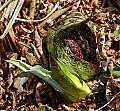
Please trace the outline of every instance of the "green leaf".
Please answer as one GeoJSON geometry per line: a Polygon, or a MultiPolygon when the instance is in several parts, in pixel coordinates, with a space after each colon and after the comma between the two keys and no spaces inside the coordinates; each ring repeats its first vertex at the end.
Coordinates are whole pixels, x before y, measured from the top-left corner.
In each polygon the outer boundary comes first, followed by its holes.
{"type": "Polygon", "coordinates": [[[115,67],[114,69],[113,67],[112,73],[113,75],[120,76],[120,67],[115,67]]]}
{"type": "Polygon", "coordinates": [[[5,60],[8,62],[13,64],[18,67],[22,70],[26,72],[30,72],[39,77],[40,78],[41,78],[51,85],[55,90],[60,92],[61,93],[69,93],[61,87],[55,80],[51,78],[51,74],[52,72],[47,70],[42,67],[38,65],[37,65],[33,67],[25,63],[20,60],[5,60]]]}
{"type": "Polygon", "coordinates": [[[119,36],[120,32],[120,29],[116,30],[115,29],[114,34],[115,36],[119,36]]]}
{"type": "Polygon", "coordinates": [[[83,97],[87,96],[91,91],[87,85],[80,77],[78,79],[78,74],[69,66],[65,64],[59,59],[57,60],[59,61],[57,61],[62,70],[67,77],[73,81],[73,82],[79,90],[81,94],[82,96],[83,94],[83,97]]]}
{"type": "Polygon", "coordinates": [[[31,69],[33,67],[19,60],[7,60],[5,61],[13,64],[21,69],[21,70],[26,72],[27,71],[31,69]]]}

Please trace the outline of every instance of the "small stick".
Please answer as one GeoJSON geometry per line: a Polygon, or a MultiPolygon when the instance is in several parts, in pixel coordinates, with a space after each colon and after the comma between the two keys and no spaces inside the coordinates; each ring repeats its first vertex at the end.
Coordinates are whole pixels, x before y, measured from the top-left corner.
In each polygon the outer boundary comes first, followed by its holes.
{"type": "Polygon", "coordinates": [[[7,34],[10,30],[14,23],[16,18],[17,18],[19,12],[22,7],[22,6],[24,2],[24,0],[19,0],[19,1],[16,8],[14,13],[7,26],[4,32],[0,37],[0,39],[3,39],[7,34]]]}
{"type": "Polygon", "coordinates": [[[8,0],[8,1],[4,3],[4,4],[0,6],[0,10],[1,12],[3,8],[4,9],[7,5],[13,1],[14,0],[8,0]]]}
{"type": "Polygon", "coordinates": [[[112,97],[110,101],[109,101],[104,105],[96,110],[94,111],[99,111],[105,107],[109,104],[115,99],[118,94],[120,94],[120,90],[113,98],[112,97]]]}

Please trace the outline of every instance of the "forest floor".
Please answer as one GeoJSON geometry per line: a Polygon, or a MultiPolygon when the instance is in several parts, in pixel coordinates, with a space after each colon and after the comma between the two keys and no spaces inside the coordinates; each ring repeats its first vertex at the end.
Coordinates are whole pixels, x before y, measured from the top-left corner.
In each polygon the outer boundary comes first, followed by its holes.
{"type": "Polygon", "coordinates": [[[112,75],[113,69],[117,67],[119,70],[117,70],[117,75],[120,75],[120,34],[120,4],[119,0],[57,0],[0,0],[0,34],[1,32],[0,41],[0,110],[4,111],[19,110],[30,111],[34,110],[39,111],[52,111],[56,110],[61,111],[120,111],[120,77],[118,76],[112,75]],[[49,70],[48,65],[49,64],[48,57],[48,53],[46,49],[46,42],[47,33],[51,26],[57,21],[61,20],[74,11],[83,13],[88,20],[88,25],[92,26],[92,30],[96,37],[96,42],[97,46],[96,53],[96,57],[100,68],[104,70],[98,79],[94,78],[86,83],[91,87],[92,87],[92,91],[90,95],[84,99],[79,102],[75,103],[69,103],[65,101],[61,97],[51,86],[41,79],[29,73],[22,72],[22,71],[13,65],[6,62],[5,60],[13,59],[17,60],[21,60],[32,66],[39,64],[40,65],[49,70]]]}

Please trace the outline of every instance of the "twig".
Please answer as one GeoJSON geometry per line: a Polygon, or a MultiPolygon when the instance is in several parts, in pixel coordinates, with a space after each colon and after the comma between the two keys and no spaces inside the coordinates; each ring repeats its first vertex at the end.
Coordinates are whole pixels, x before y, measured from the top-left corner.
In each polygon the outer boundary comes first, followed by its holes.
{"type": "Polygon", "coordinates": [[[94,111],[99,111],[105,107],[109,104],[115,99],[118,94],[120,94],[120,90],[113,98],[112,97],[110,101],[109,101],[104,105],[96,110],[94,111]]]}
{"type": "Polygon", "coordinates": [[[10,29],[13,25],[15,21],[15,19],[16,19],[21,8],[24,2],[24,0],[19,0],[19,1],[16,8],[14,13],[7,26],[4,32],[0,37],[0,39],[2,39],[6,36],[10,29]]]}
{"type": "Polygon", "coordinates": [[[33,49],[22,42],[17,42],[20,44],[30,49],[33,49]]]}
{"type": "Polygon", "coordinates": [[[32,31],[25,28],[21,25],[20,24],[21,29],[25,32],[31,34],[29,33],[33,33],[34,29],[32,31]]]}
{"type": "Polygon", "coordinates": [[[102,9],[105,5],[106,0],[103,0],[102,7],[102,9]]]}
{"type": "Polygon", "coordinates": [[[1,10],[7,6],[7,5],[13,1],[15,0],[8,0],[8,1],[4,3],[4,4],[0,6],[0,11],[3,11],[1,10]]]}
{"type": "Polygon", "coordinates": [[[30,15],[29,15],[33,21],[34,17],[36,6],[36,0],[32,0],[31,5],[32,8],[30,10],[30,15]]]}
{"type": "Polygon", "coordinates": [[[52,10],[48,15],[43,18],[39,20],[30,20],[18,18],[16,18],[16,20],[24,22],[41,22],[48,18],[58,7],[59,5],[59,1],[58,1],[54,8],[52,10]]]}

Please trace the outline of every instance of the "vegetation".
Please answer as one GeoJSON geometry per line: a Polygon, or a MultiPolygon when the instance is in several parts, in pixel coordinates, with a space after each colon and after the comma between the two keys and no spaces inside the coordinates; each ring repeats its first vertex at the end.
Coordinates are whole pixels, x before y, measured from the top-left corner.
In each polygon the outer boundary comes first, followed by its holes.
{"type": "Polygon", "coordinates": [[[120,46],[119,48],[120,40],[120,4],[119,0],[1,0],[0,3],[0,110],[26,110],[55,111],[53,110],[60,111],[64,110],[67,111],[74,111],[78,110],[87,111],[111,111],[113,110],[118,111],[120,108],[120,81],[120,46]]]}

